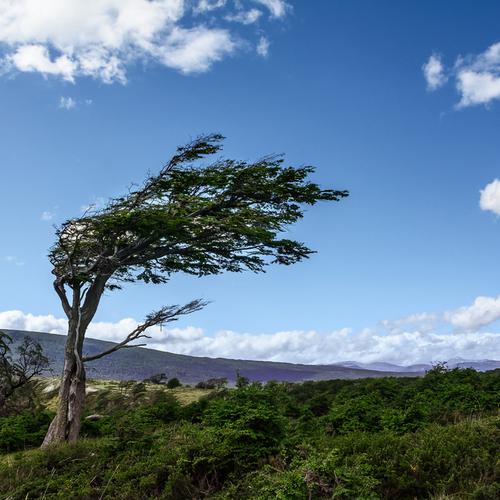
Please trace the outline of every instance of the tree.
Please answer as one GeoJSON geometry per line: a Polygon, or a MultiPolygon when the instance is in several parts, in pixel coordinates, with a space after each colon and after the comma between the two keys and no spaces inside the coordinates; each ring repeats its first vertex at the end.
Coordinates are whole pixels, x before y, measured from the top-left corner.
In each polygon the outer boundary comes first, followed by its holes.
{"type": "Polygon", "coordinates": [[[12,338],[4,332],[0,331],[0,415],[4,411],[7,400],[19,389],[27,385],[34,377],[43,373],[48,367],[49,363],[48,358],[44,355],[42,346],[29,337],[25,337],[20,345],[16,348],[17,354],[16,359],[13,360],[10,346],[12,342],[12,338]]]}
{"type": "Polygon", "coordinates": [[[174,377],[169,380],[168,381],[166,385],[168,389],[173,389],[181,386],[182,385],[178,378],[174,377]]]}
{"type": "Polygon", "coordinates": [[[159,384],[166,383],[167,379],[167,377],[165,373],[158,373],[160,374],[155,374],[150,377],[143,380],[143,382],[149,382],[155,384],[159,384]]]}
{"type": "Polygon", "coordinates": [[[227,378],[223,377],[219,378],[210,378],[205,381],[201,381],[197,383],[195,387],[199,389],[215,389],[220,390],[224,388],[227,384],[227,378]]]}
{"type": "Polygon", "coordinates": [[[236,382],[235,384],[238,389],[240,389],[246,387],[250,384],[250,382],[249,378],[241,375],[239,370],[237,370],[236,373],[236,382]]]}
{"type": "Polygon", "coordinates": [[[100,354],[85,357],[82,351],[86,331],[96,312],[105,290],[116,290],[126,282],[166,283],[172,275],[179,272],[202,276],[247,270],[261,273],[268,264],[294,264],[309,256],[313,252],[302,243],[281,237],[283,230],[303,216],[302,204],[312,205],[321,200],[338,200],[348,195],[346,191],[324,190],[307,179],[314,169],[309,166],[297,168],[283,166],[283,156],[267,156],[253,163],[221,158],[205,165],[199,161],[220,151],[223,136],[216,134],[201,137],[182,147],[158,173],[149,177],[142,186],[132,189],[122,197],[111,199],[103,209],[91,209],[80,217],[67,220],[56,231],[57,240],[49,254],[54,276],[54,286],[68,320],[68,332],[65,351],[65,361],[59,394],[58,410],[44,441],[44,445],[60,441],[77,440],[85,394],[85,363],[97,359],[129,345],[134,340],[147,337],[146,330],[152,326],[176,320],[181,316],[199,310],[207,304],[203,301],[195,300],[183,306],[169,306],[152,313],[119,344],[100,354]]]}

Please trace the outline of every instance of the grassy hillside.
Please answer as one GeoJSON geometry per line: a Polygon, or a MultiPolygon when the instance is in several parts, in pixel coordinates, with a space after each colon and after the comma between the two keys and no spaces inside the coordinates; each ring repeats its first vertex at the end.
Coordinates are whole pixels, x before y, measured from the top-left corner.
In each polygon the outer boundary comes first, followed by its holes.
{"type": "MultiPolygon", "coordinates": [[[[211,378],[227,378],[230,383],[234,383],[237,370],[251,380],[264,382],[274,380],[297,382],[309,380],[347,379],[390,376],[417,376],[413,373],[383,372],[358,368],[333,365],[305,365],[286,363],[238,360],[187,356],[143,348],[123,349],[105,358],[87,364],[88,377],[99,379],[124,380],[142,380],[158,373],[165,373],[168,378],[176,377],[185,383],[192,384],[211,378]]],[[[20,343],[27,334],[41,344],[46,354],[52,362],[53,373],[58,374],[62,372],[65,336],[34,332],[4,330],[13,338],[15,343],[20,343]]],[[[113,343],[92,339],[85,339],[84,353],[90,355],[96,354],[110,348],[113,343]]]]}
{"type": "Polygon", "coordinates": [[[438,367],[423,377],[324,381],[320,382],[252,384],[234,390],[200,391],[185,387],[172,390],[139,384],[99,382],[92,385],[86,413],[99,412],[103,417],[95,421],[84,420],[83,439],[76,444],[58,446],[46,451],[36,450],[50,419],[51,392],[42,388],[38,409],[0,419],[0,498],[14,499],[34,498],[125,499],[159,498],[170,499],[206,498],[231,499],[299,499],[316,498],[375,499],[454,498],[497,499],[500,495],[500,419],[498,413],[500,401],[500,371],[480,373],[468,369],[448,371],[438,367]]]}

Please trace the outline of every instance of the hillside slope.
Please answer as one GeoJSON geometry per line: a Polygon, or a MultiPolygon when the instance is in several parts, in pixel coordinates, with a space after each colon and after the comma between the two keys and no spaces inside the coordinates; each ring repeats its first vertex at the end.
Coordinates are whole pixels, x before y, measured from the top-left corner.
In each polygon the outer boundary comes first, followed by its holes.
{"type": "MultiPolygon", "coordinates": [[[[416,376],[418,373],[411,373],[370,370],[359,368],[336,365],[306,365],[274,362],[238,360],[189,356],[143,348],[131,348],[121,350],[106,357],[87,364],[88,378],[120,380],[142,380],[158,373],[165,373],[168,378],[177,377],[184,383],[192,384],[209,378],[224,377],[234,383],[236,371],[252,380],[264,381],[272,380],[296,382],[312,380],[371,378],[390,376],[416,376]]],[[[36,332],[5,330],[13,339],[15,344],[20,343],[25,336],[29,336],[40,343],[51,361],[51,367],[55,375],[62,371],[65,336],[36,332]]],[[[107,349],[114,344],[109,342],[88,338],[85,342],[84,353],[92,355],[107,349]]]]}

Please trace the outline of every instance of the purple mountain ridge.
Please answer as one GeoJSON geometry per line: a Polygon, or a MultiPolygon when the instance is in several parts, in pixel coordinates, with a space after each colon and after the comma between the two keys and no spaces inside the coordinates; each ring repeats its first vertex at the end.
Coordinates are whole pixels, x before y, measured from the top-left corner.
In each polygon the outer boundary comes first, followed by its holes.
{"type": "MultiPolygon", "coordinates": [[[[325,365],[310,365],[279,362],[200,357],[190,356],[143,348],[131,348],[118,351],[106,357],[87,364],[87,377],[95,379],[126,380],[142,380],[159,373],[165,373],[168,378],[177,377],[181,382],[191,384],[211,378],[227,378],[230,384],[234,383],[237,372],[253,381],[265,382],[270,380],[296,382],[311,380],[374,378],[391,376],[404,377],[412,377],[422,375],[428,370],[432,368],[432,364],[417,364],[406,366],[382,362],[364,363],[349,361],[325,365]]],[[[13,338],[15,348],[27,335],[40,343],[51,362],[51,375],[60,375],[63,365],[65,336],[38,332],[30,332],[14,330],[3,330],[13,338]]],[[[453,357],[446,365],[450,368],[473,368],[480,372],[500,368],[500,361],[492,360],[467,360],[453,357]]],[[[84,354],[89,355],[96,354],[110,348],[114,343],[88,338],[84,345],[84,354]]]]}

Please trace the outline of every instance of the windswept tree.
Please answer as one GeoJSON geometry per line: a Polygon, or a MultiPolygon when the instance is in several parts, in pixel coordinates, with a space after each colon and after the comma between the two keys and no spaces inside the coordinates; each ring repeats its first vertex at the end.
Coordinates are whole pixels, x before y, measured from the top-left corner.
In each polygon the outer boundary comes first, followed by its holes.
{"type": "Polygon", "coordinates": [[[148,327],[176,320],[181,316],[201,309],[206,304],[199,299],[182,306],[169,306],[152,313],[120,343],[103,353],[86,357],[83,353],[84,337],[105,291],[121,288],[126,282],[165,283],[174,273],[187,273],[198,277],[247,270],[261,273],[268,264],[294,264],[309,256],[313,252],[303,244],[283,237],[284,230],[303,216],[302,205],[312,205],[321,200],[335,201],[347,196],[347,192],[321,188],[307,179],[314,169],[309,166],[297,168],[285,166],[282,156],[267,156],[253,163],[221,158],[205,163],[201,161],[221,150],[222,135],[214,134],[201,137],[179,149],[169,162],[155,175],[151,175],[142,186],[110,201],[105,208],[92,210],[80,217],[68,220],[58,228],[56,242],[49,254],[55,279],[54,286],[68,320],[68,330],[57,414],[50,426],[43,445],[78,438],[85,395],[85,363],[129,346],[132,341],[146,337],[148,327]]]}
{"type": "Polygon", "coordinates": [[[25,337],[22,342],[15,350],[14,357],[11,350],[12,338],[4,332],[0,331],[0,414],[3,413],[7,402],[17,391],[28,384],[33,378],[47,370],[49,365],[49,360],[44,354],[41,345],[29,337],[25,337]]]}

